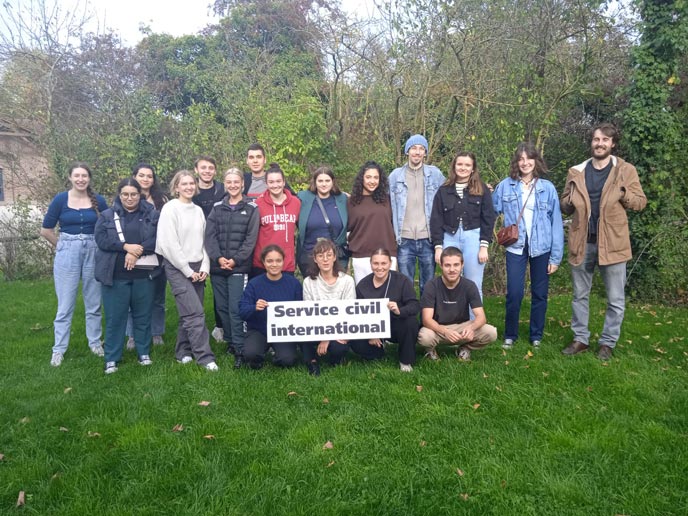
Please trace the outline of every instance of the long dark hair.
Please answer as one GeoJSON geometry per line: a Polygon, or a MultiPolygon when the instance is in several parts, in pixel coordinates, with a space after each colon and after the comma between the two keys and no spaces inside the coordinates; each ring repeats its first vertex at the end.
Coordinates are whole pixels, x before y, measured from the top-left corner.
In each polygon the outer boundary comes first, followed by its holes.
{"type": "Polygon", "coordinates": [[[518,145],[510,163],[510,169],[509,174],[512,179],[519,179],[520,175],[520,171],[518,163],[522,155],[525,154],[528,159],[533,159],[535,163],[533,171],[533,177],[535,178],[542,177],[547,171],[547,167],[537,148],[530,142],[523,142],[518,145]]]}
{"type": "Polygon", "coordinates": [[[327,238],[319,238],[316,243],[312,251],[313,262],[310,265],[308,271],[308,276],[312,279],[316,279],[320,272],[319,267],[315,261],[315,256],[330,251],[334,254],[333,269],[333,273],[336,278],[342,270],[337,257],[337,249],[335,243],[331,240],[327,238]]]}
{"type": "Polygon", "coordinates": [[[359,170],[354,180],[351,197],[352,204],[359,205],[363,198],[363,177],[368,169],[374,169],[378,171],[379,177],[379,184],[377,188],[372,194],[374,202],[378,204],[383,204],[389,202],[389,186],[388,179],[380,165],[374,161],[367,161],[359,170]]]}
{"type": "Polygon", "coordinates": [[[159,184],[154,166],[144,162],[139,162],[132,168],[132,177],[136,177],[140,169],[145,168],[151,170],[153,177],[153,183],[149,190],[149,195],[153,201],[154,206],[159,211],[168,199],[164,194],[159,184]]]}
{"type": "MultiPolygon", "coordinates": [[[[90,180],[86,191],[88,196],[91,203],[92,208],[96,213],[98,217],[100,213],[99,211],[97,198],[91,186],[90,180]]],[[[89,177],[92,181],[92,172],[88,164],[84,162],[78,162],[78,161],[71,164],[68,172],[68,176],[71,177],[73,171],[78,168],[81,168],[87,171],[89,177]]]]}
{"type": "Polygon", "coordinates": [[[450,168],[448,172],[448,177],[444,184],[446,186],[453,186],[456,182],[457,178],[455,168],[458,158],[463,157],[467,157],[471,159],[473,163],[473,169],[469,178],[467,188],[469,195],[483,196],[483,183],[478,168],[477,159],[474,153],[464,151],[457,153],[452,161],[450,168]]]}

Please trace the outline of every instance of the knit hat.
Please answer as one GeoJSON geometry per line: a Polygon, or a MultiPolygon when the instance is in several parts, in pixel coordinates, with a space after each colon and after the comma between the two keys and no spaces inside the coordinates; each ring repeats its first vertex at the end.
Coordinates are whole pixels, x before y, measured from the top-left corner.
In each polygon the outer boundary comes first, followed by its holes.
{"type": "Polygon", "coordinates": [[[426,149],[426,154],[429,152],[428,143],[425,137],[419,134],[417,134],[410,137],[407,141],[405,145],[404,154],[408,154],[410,148],[415,145],[421,145],[426,149]]]}

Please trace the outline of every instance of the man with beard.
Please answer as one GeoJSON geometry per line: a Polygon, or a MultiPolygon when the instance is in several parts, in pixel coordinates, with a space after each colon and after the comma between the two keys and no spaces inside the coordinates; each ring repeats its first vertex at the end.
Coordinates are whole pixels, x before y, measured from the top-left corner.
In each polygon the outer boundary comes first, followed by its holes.
{"type": "Polygon", "coordinates": [[[599,341],[598,359],[608,361],[612,356],[613,350],[619,338],[625,307],[626,262],[632,257],[627,215],[626,210],[640,211],[646,206],[647,200],[641,186],[635,166],[611,154],[618,144],[619,136],[617,129],[611,124],[603,123],[592,129],[591,158],[569,170],[561,200],[561,211],[567,215],[572,215],[572,223],[569,230],[569,261],[572,271],[573,294],[571,327],[574,334],[573,342],[561,352],[566,355],[572,355],[589,350],[589,297],[595,265],[599,268],[606,289],[607,303],[604,325],[599,341]]]}

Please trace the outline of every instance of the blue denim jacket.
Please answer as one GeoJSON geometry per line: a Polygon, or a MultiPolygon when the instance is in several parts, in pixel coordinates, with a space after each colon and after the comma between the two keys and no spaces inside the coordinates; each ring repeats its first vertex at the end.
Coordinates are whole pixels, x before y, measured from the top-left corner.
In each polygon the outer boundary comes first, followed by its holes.
{"type": "MultiPolygon", "coordinates": [[[[564,242],[563,231],[563,226],[557,191],[552,182],[538,177],[535,188],[535,208],[533,216],[533,223],[529,245],[529,253],[531,257],[537,257],[549,251],[550,255],[549,264],[559,265],[562,259],[564,242]]],[[[493,200],[495,212],[504,214],[504,226],[515,224],[518,218],[523,202],[520,181],[509,177],[501,181],[493,193],[493,200]]],[[[519,224],[519,240],[509,248],[516,249],[524,248],[526,232],[525,224],[522,219],[519,224]]]]}
{"type": "MultiPolygon", "coordinates": [[[[392,220],[395,236],[398,244],[401,244],[401,233],[404,217],[406,210],[408,187],[405,181],[405,175],[407,164],[394,170],[389,177],[390,200],[393,216],[392,220]]],[[[423,168],[424,175],[426,224],[429,232],[431,211],[434,198],[437,191],[446,179],[438,168],[432,165],[424,165],[423,168]]]]}

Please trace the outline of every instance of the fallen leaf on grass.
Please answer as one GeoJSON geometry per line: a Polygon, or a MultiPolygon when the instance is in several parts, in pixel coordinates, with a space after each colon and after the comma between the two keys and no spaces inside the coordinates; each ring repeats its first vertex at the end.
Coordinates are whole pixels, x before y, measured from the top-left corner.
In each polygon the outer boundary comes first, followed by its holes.
{"type": "Polygon", "coordinates": [[[39,331],[45,328],[39,323],[37,323],[29,328],[31,329],[29,330],[34,331],[39,331]]]}
{"type": "Polygon", "coordinates": [[[59,426],[59,430],[62,432],[69,432],[69,429],[65,427],[61,426],[60,428],[59,426]]]}
{"type": "Polygon", "coordinates": [[[509,361],[507,361],[509,360],[505,361],[504,365],[505,363],[505,365],[509,365],[509,361]]]}
{"type": "Polygon", "coordinates": [[[458,469],[457,467],[456,472],[460,477],[463,477],[465,473],[464,472],[464,471],[459,468],[458,469]]]}
{"type": "Polygon", "coordinates": [[[530,349],[523,358],[525,359],[523,360],[528,360],[535,355],[533,353],[530,349]]]}
{"type": "Polygon", "coordinates": [[[287,397],[288,396],[290,397],[295,396],[299,394],[295,391],[291,391],[287,393],[287,397]]]}
{"type": "Polygon", "coordinates": [[[476,410],[481,406],[480,403],[476,403],[471,407],[475,410],[476,410]]]}
{"type": "Polygon", "coordinates": [[[16,503],[16,507],[24,506],[25,504],[25,493],[24,491],[20,491],[18,495],[18,498],[16,503]]]}
{"type": "Polygon", "coordinates": [[[501,354],[503,355],[501,356],[506,356],[507,354],[505,350],[502,350],[501,354]]]}
{"type": "Polygon", "coordinates": [[[417,392],[421,392],[423,390],[423,386],[421,385],[416,385],[416,390],[417,392]]]}
{"type": "Polygon", "coordinates": [[[326,467],[328,467],[328,468],[334,465],[335,463],[335,461],[333,460],[329,462],[326,467]]]}
{"type": "Polygon", "coordinates": [[[215,439],[215,436],[211,434],[207,434],[209,435],[204,435],[203,438],[208,440],[212,440],[215,439]]]}
{"type": "Polygon", "coordinates": [[[658,348],[655,348],[655,351],[662,354],[666,354],[667,352],[661,348],[660,347],[656,347],[658,348]]]}
{"type": "Polygon", "coordinates": [[[24,417],[18,421],[21,422],[19,423],[25,424],[31,421],[29,417],[24,417]]]}
{"type": "Polygon", "coordinates": [[[427,441],[421,440],[419,444],[421,447],[425,447],[427,443],[425,442],[427,441]]]}
{"type": "Polygon", "coordinates": [[[502,392],[502,388],[501,387],[497,385],[496,387],[495,385],[495,389],[500,392],[502,392]]]}
{"type": "Polygon", "coordinates": [[[332,442],[328,440],[323,446],[323,450],[332,449],[334,447],[332,442]]]}
{"type": "Polygon", "coordinates": [[[55,480],[59,479],[61,475],[60,472],[57,472],[52,475],[51,480],[55,480]]]}
{"type": "Polygon", "coordinates": [[[322,401],[323,404],[327,404],[329,403],[329,399],[326,397],[324,397],[322,401]]]}
{"type": "Polygon", "coordinates": [[[0,461],[3,461],[4,459],[4,454],[0,453],[0,461]]]}
{"type": "Polygon", "coordinates": [[[71,392],[72,390],[72,388],[70,387],[66,387],[63,392],[65,393],[63,394],[67,394],[71,392]]]}
{"type": "Polygon", "coordinates": [[[198,404],[199,406],[206,407],[210,405],[212,403],[209,401],[200,401],[198,404]]]}
{"type": "Polygon", "coordinates": [[[605,361],[606,362],[602,362],[601,365],[604,367],[608,367],[609,365],[609,363],[605,361]]]}
{"type": "Polygon", "coordinates": [[[184,428],[182,424],[176,424],[172,429],[173,432],[179,432],[183,431],[184,428]]]}
{"type": "Polygon", "coordinates": [[[90,438],[94,438],[101,437],[101,434],[98,432],[89,431],[88,430],[87,435],[90,438]]]}
{"type": "Polygon", "coordinates": [[[467,493],[461,493],[460,497],[465,501],[467,501],[469,498],[469,494],[467,493]]]}
{"type": "Polygon", "coordinates": [[[549,375],[549,373],[547,372],[542,372],[543,376],[544,377],[548,377],[549,375]]]}
{"type": "Polygon", "coordinates": [[[591,386],[587,386],[589,387],[586,387],[586,389],[588,392],[592,392],[592,390],[593,390],[591,386]]]}
{"type": "Polygon", "coordinates": [[[503,490],[506,486],[506,482],[505,480],[501,480],[500,484],[503,490]]]}
{"type": "Polygon", "coordinates": [[[482,374],[484,375],[482,375],[484,379],[485,379],[489,377],[490,376],[485,373],[482,374]]]}

